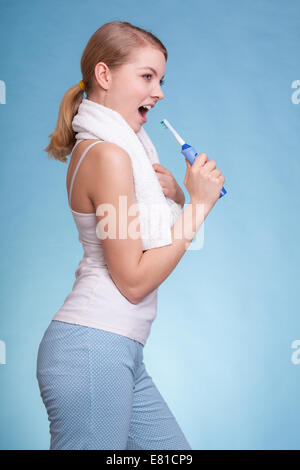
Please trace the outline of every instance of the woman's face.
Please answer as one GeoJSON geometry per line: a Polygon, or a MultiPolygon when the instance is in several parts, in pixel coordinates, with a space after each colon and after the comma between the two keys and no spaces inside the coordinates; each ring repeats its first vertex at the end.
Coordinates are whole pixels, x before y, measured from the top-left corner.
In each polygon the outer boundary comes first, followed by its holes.
{"type": "Polygon", "coordinates": [[[159,100],[163,99],[164,95],[161,88],[161,83],[165,73],[165,67],[166,61],[163,53],[157,49],[150,46],[138,49],[132,54],[130,62],[124,65],[116,71],[111,71],[105,66],[103,62],[96,65],[95,72],[96,79],[100,86],[97,88],[99,92],[97,97],[100,103],[120,113],[136,134],[144,123],[143,118],[138,109],[141,105],[154,105],[159,100]]]}

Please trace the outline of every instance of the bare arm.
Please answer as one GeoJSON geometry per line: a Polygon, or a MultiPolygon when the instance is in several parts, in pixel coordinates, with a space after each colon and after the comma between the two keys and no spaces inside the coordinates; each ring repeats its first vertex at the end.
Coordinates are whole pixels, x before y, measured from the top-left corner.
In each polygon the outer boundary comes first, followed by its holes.
{"type": "MultiPolygon", "coordinates": [[[[97,227],[97,234],[101,239],[107,264],[111,277],[122,294],[132,303],[137,304],[165,280],[177,265],[199,229],[210,210],[208,205],[199,202],[199,197],[192,199],[175,223],[171,229],[172,237],[172,244],[143,252],[139,224],[135,224],[137,217],[128,215],[129,209],[136,202],[131,161],[127,152],[115,144],[109,143],[103,143],[89,150],[91,161],[88,179],[89,183],[89,197],[96,209],[97,227]],[[103,226],[107,213],[108,208],[112,209],[111,225],[112,231],[112,236],[102,237],[102,233],[107,232],[107,226],[103,226]],[[127,211],[120,207],[119,196],[125,196],[127,203],[127,211]],[[127,232],[120,237],[120,222],[127,227],[127,232]],[[136,227],[133,239],[129,230],[133,223],[136,227]]],[[[195,175],[196,164],[191,173],[198,186],[197,173],[195,175]]]]}
{"type": "MultiPolygon", "coordinates": [[[[100,145],[96,145],[89,150],[88,195],[96,211],[97,227],[97,236],[101,241],[109,273],[118,289],[129,302],[136,304],[137,300],[133,294],[133,290],[137,262],[142,254],[142,240],[140,236],[135,239],[129,236],[129,229],[136,219],[136,215],[128,216],[129,208],[136,203],[133,175],[131,161],[127,152],[115,144],[106,141],[100,145]],[[120,207],[120,196],[126,201],[127,207],[120,207]],[[127,231],[123,231],[122,227],[127,227],[127,231]]],[[[136,228],[137,235],[139,231],[139,224],[136,228]]]]}
{"type": "Polygon", "coordinates": [[[225,179],[222,175],[221,170],[216,169],[216,162],[213,160],[209,161],[208,156],[204,153],[198,155],[191,166],[186,158],[187,168],[184,183],[190,195],[190,202],[178,218],[172,228],[172,244],[162,247],[152,249],[143,254],[139,260],[136,271],[136,277],[135,298],[140,299],[156,288],[166,279],[176,266],[184,254],[206,217],[215,204],[219,197],[221,189],[225,179]]]}
{"type": "Polygon", "coordinates": [[[156,288],[169,276],[185,253],[197,232],[201,226],[208,214],[208,209],[202,204],[190,201],[186,206],[185,209],[178,218],[171,229],[172,237],[172,244],[163,247],[153,248],[143,253],[139,261],[135,271],[136,277],[134,293],[134,297],[139,301],[156,288]]]}

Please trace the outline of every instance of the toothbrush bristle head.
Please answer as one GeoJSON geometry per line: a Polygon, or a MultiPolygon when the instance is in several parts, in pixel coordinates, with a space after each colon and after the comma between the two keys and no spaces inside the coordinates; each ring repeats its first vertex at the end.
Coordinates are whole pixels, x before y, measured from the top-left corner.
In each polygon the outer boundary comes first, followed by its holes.
{"type": "Polygon", "coordinates": [[[163,127],[169,130],[173,135],[176,140],[180,145],[181,146],[182,146],[186,143],[184,141],[171,125],[167,119],[164,119],[160,122],[163,127]]]}

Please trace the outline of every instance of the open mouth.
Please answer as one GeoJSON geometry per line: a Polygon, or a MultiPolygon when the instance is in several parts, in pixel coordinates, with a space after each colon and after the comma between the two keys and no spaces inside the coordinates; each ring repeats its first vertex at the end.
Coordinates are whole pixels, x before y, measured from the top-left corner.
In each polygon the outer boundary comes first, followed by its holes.
{"type": "Polygon", "coordinates": [[[146,107],[142,106],[141,105],[138,109],[138,110],[140,114],[143,118],[144,120],[147,118],[145,117],[147,112],[148,112],[148,109],[146,107]]]}

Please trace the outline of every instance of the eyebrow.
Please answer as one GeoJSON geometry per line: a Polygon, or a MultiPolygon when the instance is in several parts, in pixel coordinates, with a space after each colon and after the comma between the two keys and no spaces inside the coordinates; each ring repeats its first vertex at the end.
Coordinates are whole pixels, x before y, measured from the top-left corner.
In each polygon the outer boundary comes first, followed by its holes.
{"type": "MultiPolygon", "coordinates": [[[[150,69],[157,77],[157,72],[153,68],[149,66],[144,66],[146,67],[139,67],[139,69],[150,69]]],[[[165,75],[161,78],[164,79],[165,75]]]]}

